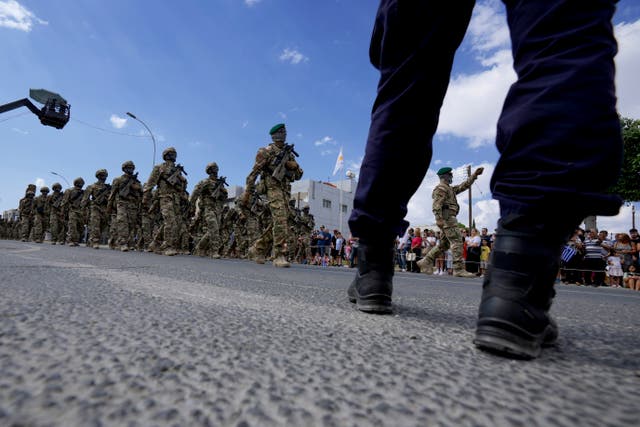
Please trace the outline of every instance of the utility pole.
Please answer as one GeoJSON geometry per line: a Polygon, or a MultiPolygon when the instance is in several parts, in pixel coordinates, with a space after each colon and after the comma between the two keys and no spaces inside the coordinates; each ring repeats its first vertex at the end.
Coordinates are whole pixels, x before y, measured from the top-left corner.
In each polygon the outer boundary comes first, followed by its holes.
{"type": "MultiPolygon", "coordinates": [[[[468,209],[469,219],[468,226],[469,234],[472,227],[472,188],[473,187],[469,186],[468,193],[468,209]]],[[[470,178],[471,174],[471,165],[467,165],[467,178],[470,178]]]]}

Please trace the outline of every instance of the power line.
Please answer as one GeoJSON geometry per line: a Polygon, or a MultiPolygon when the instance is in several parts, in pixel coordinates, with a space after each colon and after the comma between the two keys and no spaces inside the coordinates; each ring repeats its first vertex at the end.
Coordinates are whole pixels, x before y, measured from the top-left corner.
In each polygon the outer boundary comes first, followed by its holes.
{"type": "Polygon", "coordinates": [[[8,117],[1,120],[0,119],[0,123],[3,122],[7,121],[11,119],[19,117],[24,115],[31,114],[31,112],[29,111],[25,112],[22,112],[18,114],[11,116],[8,117]]]}
{"type": "Polygon", "coordinates": [[[71,120],[72,120],[79,123],[91,128],[105,132],[118,135],[125,136],[143,138],[148,138],[149,136],[150,135],[142,134],[144,135],[137,134],[133,134],[121,132],[119,132],[104,128],[94,125],[88,123],[72,117],[71,120]]]}

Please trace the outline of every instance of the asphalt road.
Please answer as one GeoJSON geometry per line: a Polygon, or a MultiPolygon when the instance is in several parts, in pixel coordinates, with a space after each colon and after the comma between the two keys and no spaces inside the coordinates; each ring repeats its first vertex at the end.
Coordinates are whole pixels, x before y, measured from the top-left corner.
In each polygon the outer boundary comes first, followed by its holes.
{"type": "Polygon", "coordinates": [[[147,253],[130,253],[0,240],[0,426],[426,426],[640,426],[640,293],[627,290],[559,285],[553,312],[560,326],[560,342],[533,361],[514,361],[478,351],[472,344],[476,312],[481,290],[481,280],[399,273],[395,277],[394,315],[380,316],[357,312],[346,298],[346,288],[354,273],[351,269],[301,266],[283,269],[236,260],[212,260],[189,256],[165,257],[147,253]]]}

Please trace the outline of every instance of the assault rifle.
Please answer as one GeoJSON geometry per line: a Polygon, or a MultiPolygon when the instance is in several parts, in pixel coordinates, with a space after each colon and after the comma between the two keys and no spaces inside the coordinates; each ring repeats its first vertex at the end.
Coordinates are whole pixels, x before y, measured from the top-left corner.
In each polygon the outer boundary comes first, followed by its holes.
{"type": "Polygon", "coordinates": [[[188,175],[184,168],[181,164],[176,164],[172,173],[166,180],[171,186],[175,187],[180,183],[179,179],[180,173],[184,173],[184,175],[188,175]]]}
{"type": "Polygon", "coordinates": [[[223,188],[223,186],[228,186],[228,184],[226,180],[226,177],[222,176],[218,178],[217,179],[216,183],[212,191],[211,195],[214,200],[217,200],[219,196],[221,188],[223,188]]]}
{"type": "Polygon", "coordinates": [[[136,181],[138,176],[138,172],[136,172],[136,173],[130,176],[127,182],[119,191],[119,196],[122,197],[127,197],[129,194],[132,183],[136,181]]]}
{"type": "Polygon", "coordinates": [[[294,149],[294,145],[285,143],[283,148],[280,152],[274,159],[271,165],[273,169],[272,177],[281,182],[287,172],[286,167],[286,163],[293,157],[291,156],[299,157],[299,155],[294,149]]]}
{"type": "Polygon", "coordinates": [[[97,196],[94,196],[93,201],[95,204],[100,206],[105,204],[106,200],[105,200],[109,191],[111,190],[111,185],[109,184],[105,184],[105,187],[99,192],[97,196]]]}

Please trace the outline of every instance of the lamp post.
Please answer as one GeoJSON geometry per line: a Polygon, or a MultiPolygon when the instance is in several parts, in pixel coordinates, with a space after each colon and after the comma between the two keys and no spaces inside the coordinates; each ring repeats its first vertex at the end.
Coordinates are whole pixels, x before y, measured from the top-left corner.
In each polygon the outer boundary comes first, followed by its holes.
{"type": "Polygon", "coordinates": [[[148,132],[151,137],[153,144],[153,155],[152,170],[155,165],[156,151],[156,141],[154,136],[150,129],[143,121],[138,118],[133,114],[129,112],[126,112],[127,115],[133,119],[139,122],[146,128],[148,132]]]}
{"type": "Polygon", "coordinates": [[[64,180],[68,187],[71,187],[71,185],[67,179],[63,176],[53,171],[50,172],[50,173],[56,176],[58,176],[62,178],[64,180]]]}

